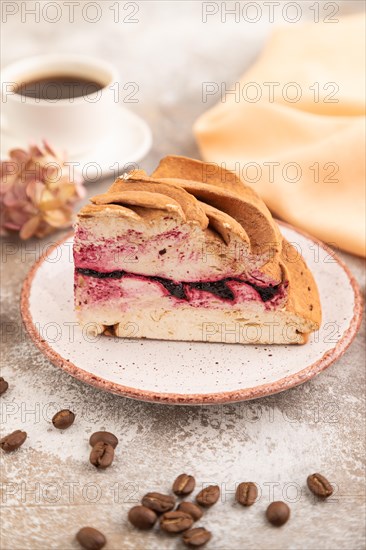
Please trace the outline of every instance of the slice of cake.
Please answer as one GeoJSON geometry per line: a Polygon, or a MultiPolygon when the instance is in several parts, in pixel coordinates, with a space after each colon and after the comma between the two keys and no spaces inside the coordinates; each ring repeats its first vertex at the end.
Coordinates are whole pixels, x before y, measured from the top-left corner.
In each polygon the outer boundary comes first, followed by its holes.
{"type": "Polygon", "coordinates": [[[236,343],[290,344],[306,342],[309,333],[318,329],[322,316],[317,288],[312,275],[297,250],[284,240],[277,225],[262,200],[233,173],[213,165],[182,157],[170,156],[163,159],[151,177],[139,169],[117,179],[107,193],[96,196],[79,212],[74,243],[75,283],[75,305],[79,323],[91,334],[104,333],[121,337],[236,343]]]}

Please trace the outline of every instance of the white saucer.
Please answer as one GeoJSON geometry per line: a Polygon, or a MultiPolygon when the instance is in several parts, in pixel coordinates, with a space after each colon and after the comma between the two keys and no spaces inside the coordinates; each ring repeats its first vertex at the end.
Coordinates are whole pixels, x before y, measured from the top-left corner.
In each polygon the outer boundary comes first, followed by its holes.
{"type": "Polygon", "coordinates": [[[294,228],[280,224],[283,234],[303,255],[316,280],[321,298],[323,321],[319,332],[313,333],[308,343],[302,346],[264,346],[178,342],[100,337],[93,341],[87,339],[76,322],[73,306],[73,286],[74,268],[72,260],[72,237],[63,240],[45,254],[35,265],[24,283],[21,304],[22,315],[29,333],[41,351],[54,363],[76,378],[110,392],[137,399],[170,404],[218,404],[257,398],[285,390],[303,383],[321,372],[342,355],[355,336],[361,320],[362,301],[357,284],[341,260],[323,244],[306,236],[294,228]],[[54,281],[58,281],[56,293],[54,281]]]}
{"type": "MultiPolygon", "coordinates": [[[[106,136],[103,140],[96,142],[94,149],[80,155],[74,155],[69,151],[67,159],[80,164],[75,166],[83,175],[85,183],[93,183],[98,179],[112,175],[116,177],[125,171],[129,170],[149,152],[152,144],[152,136],[150,128],[144,120],[134,113],[121,106],[114,125],[115,132],[106,136]]],[[[1,157],[5,158],[11,148],[27,148],[28,144],[19,136],[10,135],[5,129],[1,127],[1,157]]]]}

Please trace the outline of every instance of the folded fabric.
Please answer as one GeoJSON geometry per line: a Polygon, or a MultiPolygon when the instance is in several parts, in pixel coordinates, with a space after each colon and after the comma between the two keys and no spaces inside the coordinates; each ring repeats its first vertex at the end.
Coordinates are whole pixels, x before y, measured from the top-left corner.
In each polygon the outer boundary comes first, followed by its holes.
{"type": "MultiPolygon", "coordinates": [[[[364,107],[365,87],[365,73],[364,15],[341,18],[338,23],[315,23],[276,29],[260,57],[236,85],[227,85],[228,94],[214,107],[200,117],[195,123],[194,130],[203,158],[235,172],[258,192],[275,215],[307,231],[332,245],[359,255],[365,255],[365,111],[364,107]]],[[[208,89],[212,92],[218,88],[213,85],[208,89]]]]}

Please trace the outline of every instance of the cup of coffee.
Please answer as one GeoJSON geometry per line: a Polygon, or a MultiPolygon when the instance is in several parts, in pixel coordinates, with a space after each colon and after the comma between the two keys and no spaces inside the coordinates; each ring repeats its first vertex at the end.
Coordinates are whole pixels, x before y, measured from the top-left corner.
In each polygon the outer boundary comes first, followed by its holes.
{"type": "Polygon", "coordinates": [[[72,155],[78,155],[90,150],[110,132],[116,119],[116,110],[120,108],[117,94],[119,77],[117,70],[107,62],[82,55],[45,55],[23,59],[8,66],[3,70],[1,80],[1,95],[3,119],[2,131],[11,136],[15,137],[25,145],[30,142],[40,143],[44,139],[57,149],[66,150],[72,155]]]}

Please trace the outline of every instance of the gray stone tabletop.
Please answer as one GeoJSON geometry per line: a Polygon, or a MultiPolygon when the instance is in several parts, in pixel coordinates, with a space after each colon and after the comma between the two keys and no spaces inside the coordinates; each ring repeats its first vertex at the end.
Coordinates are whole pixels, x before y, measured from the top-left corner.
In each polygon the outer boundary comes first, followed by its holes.
{"type": "MultiPolygon", "coordinates": [[[[19,306],[21,285],[32,264],[49,243],[63,235],[59,233],[40,241],[21,242],[15,237],[3,238],[1,269],[1,353],[2,373],[10,388],[1,398],[1,431],[5,434],[17,429],[27,430],[29,439],[16,453],[1,456],[1,547],[5,550],[77,550],[75,534],[84,524],[96,527],[107,535],[106,550],[183,549],[180,539],[154,532],[138,532],[126,522],[127,511],[149,490],[168,492],[175,477],[183,471],[195,475],[198,488],[209,482],[221,485],[222,498],[199,522],[214,534],[207,548],[215,550],[267,549],[275,550],[348,549],[357,550],[365,547],[365,325],[343,357],[318,377],[292,390],[255,401],[217,406],[168,406],[138,402],[108,394],[77,381],[52,364],[36,348],[22,327],[19,306]],[[114,432],[120,441],[112,467],[100,472],[88,463],[90,433],[104,429],[114,432]],[[324,503],[314,499],[306,487],[306,476],[316,471],[324,473],[335,486],[334,496],[324,503]],[[264,512],[271,500],[285,500],[291,508],[291,520],[279,530],[266,523],[264,512]],[[247,509],[234,504],[235,485],[244,479],[257,482],[260,490],[258,503],[247,509]],[[54,412],[66,407],[77,413],[74,425],[65,432],[55,430],[50,422],[54,412]]],[[[173,153],[199,157],[191,129],[195,117],[209,107],[201,101],[202,81],[233,82],[258,55],[272,27],[265,17],[257,23],[213,20],[202,24],[202,2],[120,2],[120,22],[113,22],[117,2],[97,2],[102,12],[99,22],[86,21],[79,11],[91,2],[75,3],[75,22],[68,22],[64,2],[60,2],[62,19],[51,24],[51,8],[36,21],[26,14],[8,15],[3,28],[3,64],[27,55],[48,52],[86,53],[110,60],[119,67],[124,80],[139,83],[138,103],[126,105],[149,121],[154,135],[153,149],[140,165],[149,172],[163,155],[173,153]],[[123,21],[137,7],[136,24],[123,21]]],[[[339,253],[365,291],[364,261],[344,253],[339,253]]],[[[105,191],[111,180],[88,183],[88,196],[105,191]]],[[[362,9],[362,2],[337,2],[341,14],[362,9]]],[[[301,2],[304,20],[311,19],[307,2],[301,2]]],[[[22,2],[2,2],[20,8],[22,2]]],[[[90,6],[89,18],[95,17],[90,6]]]]}

